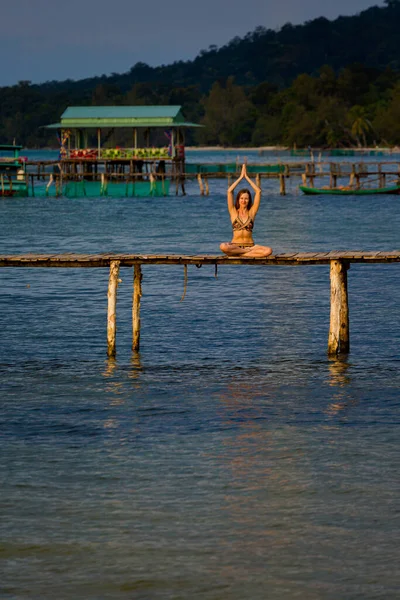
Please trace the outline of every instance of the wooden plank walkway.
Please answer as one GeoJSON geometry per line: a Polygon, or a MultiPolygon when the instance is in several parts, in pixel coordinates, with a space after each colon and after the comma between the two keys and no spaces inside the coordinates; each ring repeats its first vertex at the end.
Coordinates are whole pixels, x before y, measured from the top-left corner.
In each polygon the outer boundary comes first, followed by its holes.
{"type": "Polygon", "coordinates": [[[383,263],[400,262],[400,250],[386,251],[372,251],[359,250],[355,251],[345,251],[286,253],[272,255],[267,258],[245,258],[241,257],[231,258],[224,255],[181,255],[177,254],[161,255],[145,254],[147,255],[113,253],[99,254],[77,254],[73,253],[53,254],[35,254],[31,253],[18,255],[0,255],[0,267],[59,267],[84,268],[109,267],[112,261],[118,261],[121,267],[130,267],[136,264],[191,265],[216,265],[309,265],[328,264],[333,260],[345,261],[349,263],[383,263]]]}
{"type": "Polygon", "coordinates": [[[287,253],[272,255],[267,258],[232,258],[222,255],[149,255],[107,253],[108,254],[77,254],[73,253],[53,254],[40,254],[0,255],[0,267],[11,268],[15,267],[38,268],[109,268],[107,334],[107,355],[113,357],[116,353],[116,315],[118,280],[120,267],[133,267],[132,350],[138,352],[140,343],[140,302],[142,294],[142,265],[183,265],[185,278],[184,295],[186,290],[188,264],[200,267],[204,265],[214,265],[216,273],[218,265],[234,265],[267,266],[282,265],[289,266],[330,265],[330,325],[328,337],[328,355],[332,356],[349,353],[350,347],[347,272],[351,263],[371,264],[400,263],[400,250],[386,251],[358,251],[344,251],[287,253]]]}

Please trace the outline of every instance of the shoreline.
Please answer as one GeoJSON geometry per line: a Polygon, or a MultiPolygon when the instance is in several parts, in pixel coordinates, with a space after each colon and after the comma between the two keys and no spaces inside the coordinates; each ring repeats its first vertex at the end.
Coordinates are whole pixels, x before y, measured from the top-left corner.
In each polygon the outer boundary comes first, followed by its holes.
{"type": "Polygon", "coordinates": [[[400,147],[396,146],[392,148],[388,147],[366,147],[358,148],[360,147],[338,148],[328,148],[322,149],[317,147],[305,148],[293,148],[286,146],[271,146],[249,147],[234,147],[212,146],[203,146],[199,147],[195,146],[187,146],[184,151],[200,151],[204,152],[215,151],[242,151],[240,152],[249,151],[273,151],[280,152],[284,151],[305,152],[330,152],[339,150],[344,152],[348,151],[361,152],[382,151],[390,153],[395,153],[400,152],[400,147]]]}
{"type": "MultiPolygon", "coordinates": [[[[293,148],[286,146],[271,146],[249,147],[235,147],[213,146],[185,146],[185,152],[214,152],[212,151],[224,152],[295,152],[304,153],[311,152],[315,153],[320,152],[329,153],[334,151],[351,152],[375,152],[400,153],[400,147],[396,146],[392,148],[388,147],[364,147],[360,148],[356,147],[342,148],[328,148],[322,149],[317,147],[305,148],[293,148]]],[[[34,152],[47,151],[59,151],[58,147],[45,147],[41,148],[23,148],[22,151],[30,151],[34,152]]]]}
{"type": "Polygon", "coordinates": [[[206,152],[213,151],[290,151],[291,148],[284,146],[272,146],[250,147],[234,147],[212,146],[186,146],[184,151],[202,151],[206,152]]]}

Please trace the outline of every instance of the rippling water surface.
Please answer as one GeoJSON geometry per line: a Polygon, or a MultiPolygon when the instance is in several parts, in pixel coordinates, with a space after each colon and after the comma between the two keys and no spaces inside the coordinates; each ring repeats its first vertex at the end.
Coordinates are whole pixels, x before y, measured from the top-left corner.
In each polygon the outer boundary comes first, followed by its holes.
{"type": "MultiPolygon", "coordinates": [[[[183,267],[144,266],[140,356],[130,354],[132,269],[122,269],[118,300],[118,359],[105,359],[107,269],[1,269],[0,318],[0,520],[0,597],[18,599],[244,599],[394,599],[399,597],[399,515],[400,265],[389,265],[352,265],[349,275],[352,351],[347,359],[327,360],[326,349],[329,314],[329,267],[220,267],[216,279],[213,267],[190,267],[187,294],[182,303],[183,267]]],[[[212,181],[210,197],[201,198],[194,183],[188,186],[188,196],[157,199],[4,199],[0,201],[0,253],[59,252],[217,253],[219,242],[231,239],[223,181],[212,181]]],[[[292,186],[289,195],[280,198],[276,181],[266,181],[255,229],[256,242],[272,245],[276,252],[343,249],[387,250],[399,248],[400,200],[394,197],[303,197],[292,186]]]]}

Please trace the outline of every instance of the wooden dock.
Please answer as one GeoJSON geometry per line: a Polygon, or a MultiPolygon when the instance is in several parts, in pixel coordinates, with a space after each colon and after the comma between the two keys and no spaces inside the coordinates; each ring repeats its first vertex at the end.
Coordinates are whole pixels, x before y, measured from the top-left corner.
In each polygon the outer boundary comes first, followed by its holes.
{"type": "Polygon", "coordinates": [[[248,258],[238,257],[232,258],[222,255],[143,255],[121,254],[42,254],[0,255],[0,267],[9,268],[109,268],[107,339],[107,354],[111,357],[116,355],[116,315],[118,280],[120,268],[133,266],[132,345],[133,351],[138,351],[140,344],[140,301],[142,294],[142,265],[183,265],[185,280],[184,293],[186,289],[188,264],[200,267],[204,265],[213,265],[216,273],[219,265],[276,266],[293,266],[330,265],[330,324],[328,338],[328,355],[332,356],[349,353],[350,347],[350,336],[347,273],[351,263],[370,264],[400,263],[400,250],[388,251],[359,251],[345,251],[286,253],[273,255],[267,258],[248,258]]]}

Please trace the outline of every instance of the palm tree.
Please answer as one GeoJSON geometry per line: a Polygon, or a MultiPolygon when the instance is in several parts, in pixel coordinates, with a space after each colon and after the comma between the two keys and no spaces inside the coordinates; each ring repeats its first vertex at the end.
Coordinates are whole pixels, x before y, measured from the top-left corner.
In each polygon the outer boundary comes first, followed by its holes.
{"type": "Polygon", "coordinates": [[[371,123],[365,114],[365,109],[358,105],[351,108],[348,115],[351,125],[351,134],[357,143],[358,147],[362,146],[360,141],[360,137],[363,142],[363,147],[367,147],[366,134],[371,131],[372,127],[371,123]]]}

